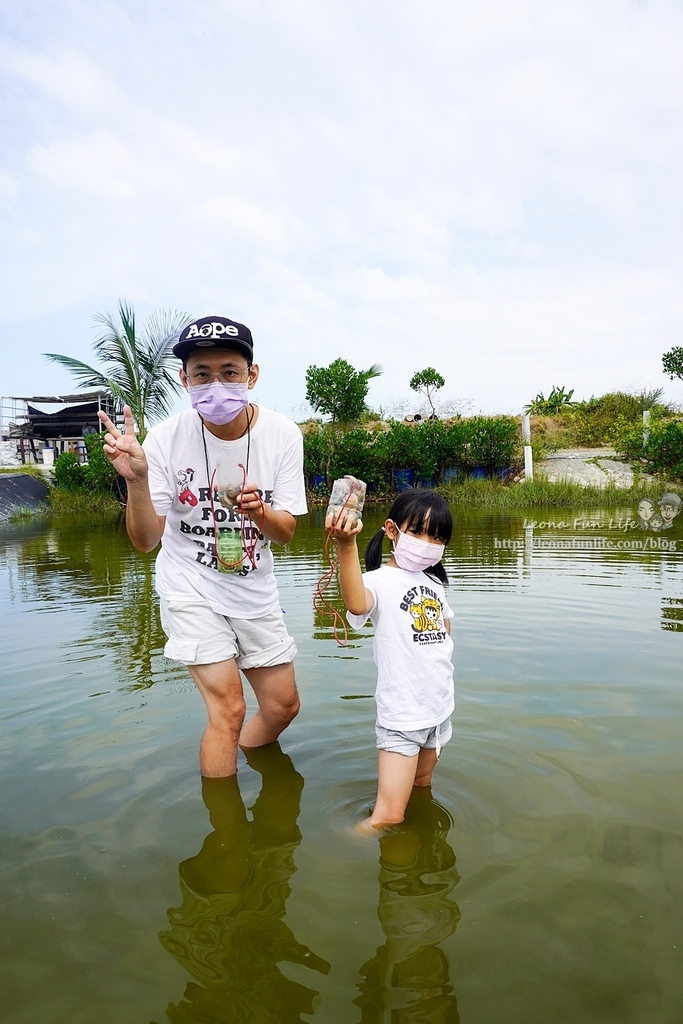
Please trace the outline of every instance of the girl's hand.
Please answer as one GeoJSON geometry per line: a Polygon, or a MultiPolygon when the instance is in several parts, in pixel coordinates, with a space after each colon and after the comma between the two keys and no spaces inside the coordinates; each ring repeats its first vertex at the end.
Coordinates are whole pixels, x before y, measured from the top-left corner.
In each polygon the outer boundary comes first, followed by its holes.
{"type": "Polygon", "coordinates": [[[337,540],[340,544],[352,543],[363,528],[362,520],[358,519],[353,512],[343,509],[340,513],[336,514],[332,512],[328,513],[325,522],[325,527],[333,538],[337,540]]]}
{"type": "Polygon", "coordinates": [[[133,419],[130,407],[125,405],[123,409],[124,417],[124,433],[121,433],[105,413],[99,410],[98,417],[107,430],[104,440],[103,449],[106,456],[114,466],[118,473],[128,481],[136,481],[146,479],[148,472],[148,465],[144,451],[135,434],[133,419]]]}

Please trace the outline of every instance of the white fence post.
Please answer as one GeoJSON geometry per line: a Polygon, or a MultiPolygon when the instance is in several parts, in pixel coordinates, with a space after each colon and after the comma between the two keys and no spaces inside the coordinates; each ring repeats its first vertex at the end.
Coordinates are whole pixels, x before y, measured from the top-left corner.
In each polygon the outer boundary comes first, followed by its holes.
{"type": "Polygon", "coordinates": [[[524,464],[525,480],[533,480],[533,463],[531,443],[530,414],[522,413],[522,437],[524,445],[524,464]]]}

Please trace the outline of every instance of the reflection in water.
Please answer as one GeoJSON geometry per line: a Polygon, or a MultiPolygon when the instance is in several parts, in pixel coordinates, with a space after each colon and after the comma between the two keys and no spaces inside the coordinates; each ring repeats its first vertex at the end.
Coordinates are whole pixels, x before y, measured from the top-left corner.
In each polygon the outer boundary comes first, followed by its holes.
{"type": "Polygon", "coordinates": [[[360,969],[363,981],[359,986],[361,995],[353,1002],[361,1009],[360,1024],[416,1024],[422,1022],[457,1024],[459,1018],[455,993],[449,981],[448,960],[439,944],[452,935],[460,918],[458,905],[448,897],[459,881],[454,853],[446,839],[453,822],[447,811],[434,801],[428,788],[413,790],[403,825],[379,838],[380,858],[378,915],[386,941],[360,969]]]}
{"type": "Polygon", "coordinates": [[[683,632],[683,598],[665,597],[662,600],[662,615],[661,628],[665,630],[683,632]]]}
{"type": "Polygon", "coordinates": [[[145,689],[153,684],[157,675],[155,662],[161,655],[166,639],[160,624],[154,585],[154,555],[141,555],[131,547],[121,515],[95,517],[74,516],[46,529],[38,530],[26,536],[21,544],[8,544],[2,551],[13,587],[10,592],[13,600],[17,600],[16,589],[20,588],[24,601],[37,600],[47,612],[77,613],[89,607],[108,610],[98,618],[95,639],[89,629],[78,641],[68,640],[74,662],[97,656],[93,649],[99,641],[99,651],[114,652],[118,673],[129,690],[145,689]]]}
{"type": "Polygon", "coordinates": [[[283,920],[290,889],[289,880],[295,869],[293,853],[302,839],[297,823],[304,780],[277,744],[245,752],[250,766],[262,775],[262,784],[249,821],[238,787],[237,776],[224,779],[202,779],[202,794],[213,827],[199,853],[179,864],[182,905],[167,912],[171,928],[158,936],[163,945],[197,980],[188,984],[181,1002],[166,1008],[171,1022],[222,1022],[236,1020],[283,1024],[301,1021],[301,1013],[313,1014],[318,992],[285,977],[277,965],[281,962],[299,963],[326,975],[331,966],[297,941],[283,920]]]}

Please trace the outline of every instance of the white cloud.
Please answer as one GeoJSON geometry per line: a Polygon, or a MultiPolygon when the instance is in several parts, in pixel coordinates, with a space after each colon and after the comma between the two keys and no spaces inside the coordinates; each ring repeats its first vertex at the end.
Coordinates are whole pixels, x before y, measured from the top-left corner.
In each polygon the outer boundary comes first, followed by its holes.
{"type": "Polygon", "coordinates": [[[13,205],[16,201],[19,195],[19,187],[15,176],[2,168],[0,168],[0,204],[8,206],[13,205]]]}
{"type": "Polygon", "coordinates": [[[105,200],[126,200],[135,197],[138,179],[145,176],[145,169],[132,148],[109,132],[100,130],[87,137],[71,141],[58,141],[48,145],[38,144],[28,153],[26,162],[28,173],[43,179],[57,188],[75,191],[82,195],[93,194],[105,200]]]}
{"type": "Polygon", "coordinates": [[[118,108],[121,98],[118,88],[97,63],[81,52],[73,48],[61,49],[54,53],[36,52],[23,47],[5,44],[0,50],[6,74],[12,74],[19,80],[35,88],[48,101],[54,101],[81,112],[102,111],[102,107],[118,108]]]}

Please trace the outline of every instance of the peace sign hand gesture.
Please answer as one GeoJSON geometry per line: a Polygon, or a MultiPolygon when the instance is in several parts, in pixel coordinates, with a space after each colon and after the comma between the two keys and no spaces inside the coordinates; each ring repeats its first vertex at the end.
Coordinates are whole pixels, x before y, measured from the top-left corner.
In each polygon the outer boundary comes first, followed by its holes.
{"type": "Polygon", "coordinates": [[[125,404],[123,408],[124,418],[124,434],[119,430],[104,412],[98,411],[98,417],[107,430],[105,435],[103,449],[106,456],[122,477],[128,481],[141,481],[147,478],[148,466],[144,450],[136,438],[131,408],[125,404]]]}

